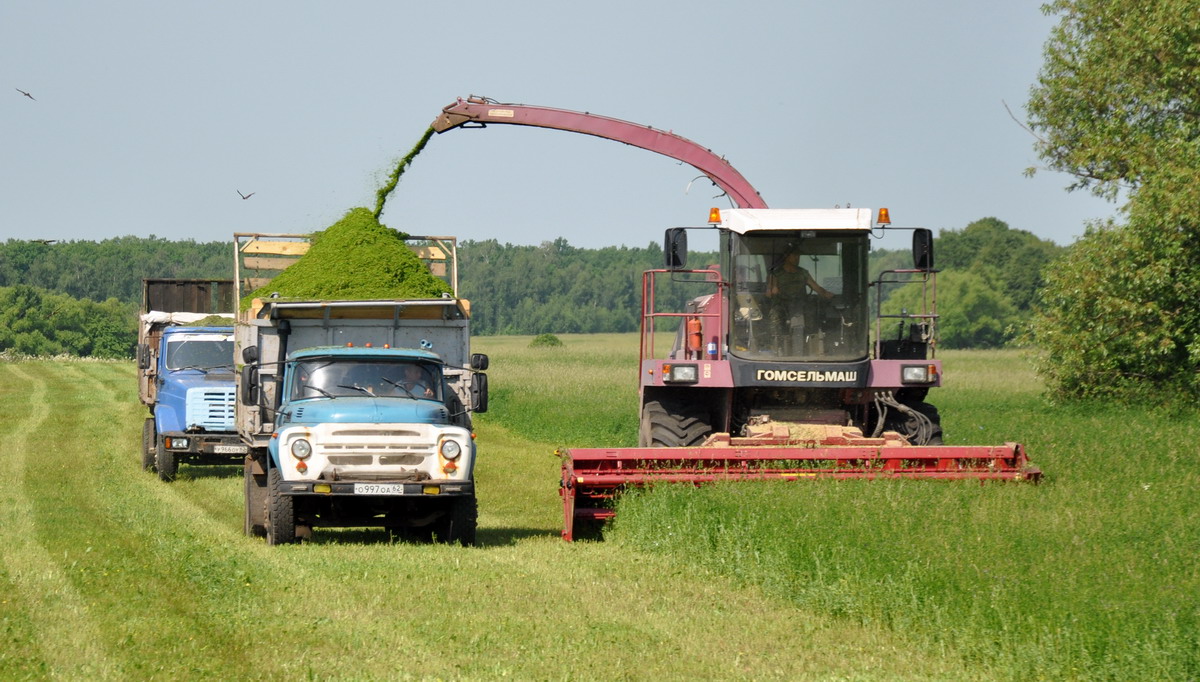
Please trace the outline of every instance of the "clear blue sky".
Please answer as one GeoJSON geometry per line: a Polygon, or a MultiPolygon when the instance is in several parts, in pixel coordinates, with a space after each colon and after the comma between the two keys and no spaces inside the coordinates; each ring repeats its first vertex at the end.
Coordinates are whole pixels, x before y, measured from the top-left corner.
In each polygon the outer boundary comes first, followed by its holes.
{"type": "MultiPolygon", "coordinates": [[[[5,0],[0,6],[0,238],[100,239],[128,235],[207,241],[229,240],[234,232],[309,232],[325,228],[354,206],[374,206],[375,190],[444,106],[468,94],[603,114],[674,131],[720,152],[754,184],[772,207],[888,206],[896,224],[955,230],[988,215],[1063,245],[1082,234],[1086,221],[1115,214],[1115,205],[1065,188],[1070,178],[1044,171],[1029,180],[1021,171],[1037,163],[1030,135],[1011,120],[1002,101],[1021,117],[1052,21],[1039,12],[1039,1],[757,1],[461,2],[60,2],[5,0]]],[[[389,200],[382,222],[407,232],[532,245],[562,236],[575,246],[643,245],[661,239],[664,227],[704,223],[709,205],[727,205],[706,181],[688,185],[698,172],[658,155],[595,138],[553,131],[496,126],[435,135],[389,200]]]]}

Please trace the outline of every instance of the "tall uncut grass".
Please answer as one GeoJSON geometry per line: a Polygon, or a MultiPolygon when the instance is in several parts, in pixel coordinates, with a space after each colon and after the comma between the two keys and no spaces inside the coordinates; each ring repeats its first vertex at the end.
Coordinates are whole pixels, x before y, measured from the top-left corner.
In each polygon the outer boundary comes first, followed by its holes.
{"type": "Polygon", "coordinates": [[[708,487],[667,486],[623,497],[608,541],[728,575],[801,607],[866,624],[878,624],[925,641],[932,651],[953,652],[997,677],[1016,679],[1196,679],[1200,677],[1200,425],[1196,412],[1171,413],[1102,404],[1060,407],[1047,405],[1027,364],[1016,353],[944,352],[946,385],[930,396],[941,412],[948,444],[1023,443],[1046,477],[1040,485],[929,481],[814,481],[719,485],[708,487]]]}

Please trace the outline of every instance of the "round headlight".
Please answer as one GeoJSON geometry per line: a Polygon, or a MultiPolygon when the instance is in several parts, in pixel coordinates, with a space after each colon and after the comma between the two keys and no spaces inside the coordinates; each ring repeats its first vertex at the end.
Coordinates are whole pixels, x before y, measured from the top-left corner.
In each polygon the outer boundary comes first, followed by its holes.
{"type": "Polygon", "coordinates": [[[455,440],[444,440],[440,447],[440,453],[446,460],[453,460],[460,456],[461,452],[461,447],[455,440]]]}
{"type": "Polygon", "coordinates": [[[291,444],[291,453],[298,459],[302,460],[308,458],[312,453],[312,448],[310,442],[304,439],[298,439],[291,444]]]}

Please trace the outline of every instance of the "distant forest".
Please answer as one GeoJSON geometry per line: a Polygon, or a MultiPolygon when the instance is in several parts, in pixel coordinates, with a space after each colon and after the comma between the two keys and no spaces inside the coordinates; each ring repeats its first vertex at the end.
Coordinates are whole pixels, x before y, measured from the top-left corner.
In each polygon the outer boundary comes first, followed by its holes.
{"type": "MultiPolygon", "coordinates": [[[[152,236],[54,243],[11,239],[0,245],[0,350],[30,355],[72,354],[130,358],[135,341],[142,278],[232,278],[232,242],[172,241],[152,236]]],[[[461,242],[459,248],[461,294],[472,301],[472,329],[476,335],[623,332],[638,330],[643,270],[662,267],[662,246],[578,248],[562,238],[536,246],[502,244],[495,240],[461,242]]],[[[1046,265],[1066,249],[987,217],[959,230],[944,230],[935,241],[936,266],[943,271],[939,278],[940,338],[944,347],[997,347],[1009,344],[1031,313],[1046,265]]],[[[661,305],[678,305],[703,290],[694,286],[672,285],[666,277],[656,292],[661,305]]],[[[908,251],[876,250],[871,253],[871,272],[911,265],[908,251]]],[[[715,261],[715,254],[691,253],[689,266],[696,267],[715,261]]],[[[907,296],[901,289],[892,298],[903,303],[907,296]]]]}

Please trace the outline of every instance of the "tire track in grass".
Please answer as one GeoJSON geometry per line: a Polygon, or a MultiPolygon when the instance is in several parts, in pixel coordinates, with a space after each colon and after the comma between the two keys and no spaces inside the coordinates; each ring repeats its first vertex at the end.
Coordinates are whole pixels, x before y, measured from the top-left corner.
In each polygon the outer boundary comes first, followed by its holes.
{"type": "MultiPolygon", "coordinates": [[[[362,652],[358,634],[359,608],[342,609],[329,604],[359,604],[359,584],[331,582],[327,564],[339,562],[345,552],[336,547],[267,547],[261,540],[245,538],[240,525],[240,478],[183,480],[163,484],[154,474],[139,471],[140,420],[133,417],[139,408],[132,394],[124,400],[122,385],[89,368],[75,382],[92,381],[88,393],[109,393],[112,399],[98,402],[115,406],[92,421],[108,421],[102,447],[95,454],[102,469],[113,473],[95,482],[96,513],[113,529],[109,543],[122,546],[123,552],[138,559],[129,571],[140,574],[146,585],[116,589],[124,596],[108,608],[128,611],[129,629],[145,631],[156,624],[161,632],[150,632],[162,652],[152,672],[187,676],[227,676],[254,671],[254,676],[304,675],[322,677],[340,674],[346,662],[334,663],[327,651],[362,652]],[[302,645],[290,655],[267,654],[261,638],[269,631],[271,641],[322,642],[318,649],[302,645]],[[230,524],[231,516],[213,496],[237,507],[237,523],[230,524]],[[220,483],[239,491],[231,496],[229,491],[192,483],[220,483]]],[[[402,629],[390,634],[396,648],[431,661],[444,654],[420,639],[406,635],[402,629]]],[[[375,548],[367,554],[386,554],[387,548],[375,548]]]]}
{"type": "Polygon", "coordinates": [[[26,371],[21,365],[5,363],[1,375],[6,386],[22,386],[21,395],[3,399],[12,429],[0,442],[0,459],[10,479],[10,485],[0,486],[0,546],[4,546],[3,561],[18,598],[36,634],[35,639],[48,676],[74,678],[110,677],[115,669],[101,643],[102,637],[89,612],[88,606],[54,556],[40,543],[35,516],[36,500],[30,498],[26,487],[30,452],[49,446],[36,437],[51,414],[47,385],[42,373],[26,371]]]}
{"type": "MultiPolygon", "coordinates": [[[[161,483],[154,474],[139,471],[140,419],[134,418],[140,409],[132,390],[124,390],[123,379],[136,386],[131,373],[93,365],[77,365],[60,369],[68,385],[88,399],[68,416],[57,413],[49,420],[63,422],[62,430],[89,434],[93,448],[62,452],[56,463],[66,480],[44,482],[68,488],[77,515],[88,518],[88,537],[57,537],[66,548],[88,545],[79,559],[81,588],[99,603],[114,626],[108,634],[110,647],[126,652],[131,644],[140,648],[121,661],[123,675],[224,676],[234,671],[254,669],[253,634],[248,627],[257,599],[247,600],[233,586],[233,581],[248,574],[241,561],[227,552],[229,542],[220,542],[221,529],[201,510],[180,497],[172,485],[161,483]],[[71,467],[69,462],[88,458],[88,472],[71,467]],[[240,618],[229,616],[242,610],[240,618]]],[[[55,525],[53,509],[44,513],[47,525],[55,525]]]]}

